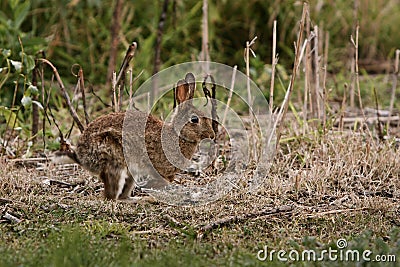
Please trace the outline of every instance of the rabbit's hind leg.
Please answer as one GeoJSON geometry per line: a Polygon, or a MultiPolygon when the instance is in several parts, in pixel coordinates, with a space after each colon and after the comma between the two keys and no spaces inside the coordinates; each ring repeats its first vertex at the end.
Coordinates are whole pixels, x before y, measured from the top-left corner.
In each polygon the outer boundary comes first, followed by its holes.
{"type": "Polygon", "coordinates": [[[125,171],[120,168],[113,167],[109,167],[101,171],[100,176],[100,177],[104,184],[104,195],[106,199],[111,200],[117,200],[119,195],[122,193],[127,175],[125,171]]]}
{"type": "Polygon", "coordinates": [[[119,196],[118,199],[121,200],[130,199],[131,197],[131,193],[135,185],[135,184],[134,180],[131,174],[126,171],[121,173],[121,176],[125,174],[126,176],[125,180],[124,178],[125,183],[123,187],[122,192],[119,196]]]}
{"type": "Polygon", "coordinates": [[[132,198],[131,194],[135,186],[135,181],[132,175],[129,171],[124,172],[120,174],[122,175],[126,175],[125,180],[124,178],[125,183],[123,187],[122,193],[119,195],[118,200],[123,202],[132,203],[157,203],[157,200],[153,197],[149,195],[150,196],[133,196],[132,198]]]}

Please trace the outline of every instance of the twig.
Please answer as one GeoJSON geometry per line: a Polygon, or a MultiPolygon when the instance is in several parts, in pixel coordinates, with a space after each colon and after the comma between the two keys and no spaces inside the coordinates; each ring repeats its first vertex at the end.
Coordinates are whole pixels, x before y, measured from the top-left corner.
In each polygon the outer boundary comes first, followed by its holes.
{"type": "MultiPolygon", "coordinates": [[[[206,106],[208,102],[208,98],[211,98],[212,110],[211,108],[212,122],[212,127],[216,136],[217,136],[218,132],[218,118],[217,111],[216,92],[216,84],[214,78],[211,74],[207,75],[206,75],[203,81],[202,86],[203,91],[205,96],[207,100],[206,106]],[[212,83],[211,92],[208,89],[206,83],[208,77],[210,77],[211,83],[212,83]]],[[[174,92],[174,99],[175,97],[175,90],[174,92]]]]}
{"type": "Polygon", "coordinates": [[[346,209],[342,209],[332,210],[321,212],[314,214],[307,214],[306,217],[308,218],[312,218],[321,217],[327,215],[337,214],[342,213],[352,212],[365,210],[368,208],[364,207],[362,208],[346,209]]]}
{"type": "Polygon", "coordinates": [[[327,74],[328,62],[329,41],[329,32],[326,32],[325,35],[324,57],[324,68],[323,87],[323,100],[324,104],[323,115],[323,124],[324,134],[326,131],[326,110],[328,106],[328,97],[326,85],[327,74]]]}
{"type": "Polygon", "coordinates": [[[74,107],[72,105],[69,96],[66,91],[63,83],[56,68],[51,62],[46,59],[38,59],[41,61],[45,63],[52,68],[54,74],[61,90],[63,96],[67,103],[69,111],[75,122],[77,124],[80,131],[81,132],[85,131],[84,130],[84,127],[79,118],[74,107]]]}
{"type": "Polygon", "coordinates": [[[165,26],[165,22],[167,15],[169,0],[164,0],[163,5],[158,24],[157,33],[157,35],[155,47],[155,53],[153,69],[152,87],[151,96],[151,100],[153,100],[158,91],[158,75],[154,76],[155,74],[159,72],[160,67],[161,63],[161,49],[162,39],[164,31],[165,26]]]}
{"type": "MultiPolygon", "coordinates": [[[[357,90],[358,95],[359,107],[361,111],[362,115],[366,122],[366,118],[362,102],[361,92],[360,88],[359,75],[359,50],[358,52],[359,46],[359,25],[357,22],[356,29],[356,38],[355,42],[352,35],[351,37],[351,41],[354,47],[355,51],[355,79],[357,90]]],[[[372,135],[368,127],[367,126],[366,130],[369,136],[373,139],[372,135]]],[[[377,145],[375,143],[371,143],[375,146],[377,145]]]]}
{"type": "MultiPolygon", "coordinates": [[[[308,115],[308,103],[310,96],[309,98],[310,91],[309,87],[308,66],[308,60],[307,55],[305,58],[304,56],[303,62],[305,75],[304,76],[304,88],[303,105],[302,109],[303,113],[303,126],[302,128],[303,132],[303,136],[304,134],[305,136],[308,125],[307,121],[308,115]]],[[[309,49],[307,45],[306,47],[306,51],[310,50],[309,49]]]]}
{"type": "MultiPolygon", "coordinates": [[[[339,125],[347,123],[349,123],[353,124],[357,122],[359,123],[363,123],[362,122],[370,124],[378,121],[378,117],[376,116],[372,116],[374,117],[342,117],[335,121],[335,124],[339,124],[339,125]]],[[[379,120],[382,122],[389,122],[398,121],[400,120],[400,116],[392,116],[388,117],[379,117],[379,120]]],[[[343,130],[343,126],[339,126],[340,130],[343,130]]]]}
{"type": "Polygon", "coordinates": [[[251,42],[247,41],[246,43],[245,56],[246,67],[247,85],[248,103],[247,103],[249,107],[249,111],[251,131],[250,145],[252,150],[250,154],[255,161],[257,157],[256,142],[255,140],[256,136],[254,125],[254,117],[252,109],[253,100],[252,99],[250,87],[250,63],[249,54],[251,51],[253,55],[255,58],[255,54],[251,47],[255,42],[257,38],[257,36],[250,41],[251,42]]]}
{"type": "Polygon", "coordinates": [[[397,49],[395,53],[395,57],[394,70],[392,77],[393,77],[393,81],[392,86],[390,104],[389,110],[389,114],[390,116],[393,112],[394,103],[396,99],[396,92],[398,79],[399,73],[399,65],[400,49],[397,49]]]}
{"type": "Polygon", "coordinates": [[[129,110],[133,109],[132,108],[133,102],[132,95],[133,97],[133,73],[132,68],[129,68],[128,72],[129,76],[129,110]]]}
{"type": "Polygon", "coordinates": [[[243,221],[254,218],[257,218],[270,215],[290,212],[294,209],[292,208],[294,207],[285,205],[286,206],[282,206],[274,208],[270,208],[264,209],[260,211],[246,213],[232,216],[229,216],[222,218],[210,223],[203,226],[199,228],[197,237],[200,239],[205,235],[205,233],[213,229],[224,226],[229,224],[243,221]]]}
{"type": "Polygon", "coordinates": [[[323,109],[322,120],[323,130],[325,134],[326,132],[326,109],[328,106],[326,83],[327,73],[327,68],[326,64],[323,68],[324,72],[323,73],[323,82],[322,91],[323,109]]]}
{"type": "Polygon", "coordinates": [[[103,100],[103,99],[94,92],[93,86],[89,85],[90,93],[94,96],[106,107],[110,107],[112,106],[104,101],[103,100]]]}
{"type": "Polygon", "coordinates": [[[359,78],[359,65],[358,60],[359,56],[358,52],[359,44],[359,26],[357,23],[356,30],[356,38],[355,42],[352,35],[351,37],[351,41],[354,46],[355,52],[355,78],[358,96],[359,103],[362,114],[365,116],[364,112],[363,107],[361,96],[359,78]]]}
{"type": "Polygon", "coordinates": [[[276,46],[277,26],[277,22],[278,21],[274,20],[273,27],[273,38],[272,57],[272,62],[271,79],[270,88],[269,107],[269,108],[271,115],[273,111],[273,106],[274,90],[274,86],[275,76],[276,66],[278,62],[278,56],[276,53],[276,46]]]}
{"type": "MultiPolygon", "coordinates": [[[[281,137],[282,133],[283,122],[285,118],[288,109],[289,101],[291,95],[294,87],[294,83],[301,60],[304,53],[305,46],[307,43],[307,38],[304,42],[303,48],[301,50],[301,45],[303,37],[303,33],[305,24],[306,13],[308,12],[308,5],[305,1],[303,5],[303,10],[302,17],[300,22],[299,31],[299,35],[295,46],[296,50],[295,62],[294,62],[292,74],[289,86],[285,96],[285,98],[279,113],[278,118],[276,122],[277,124],[279,121],[279,126],[277,132],[277,139],[276,143],[279,147],[279,141],[281,137]]],[[[276,123],[274,127],[276,127],[276,123]]]]}
{"type": "Polygon", "coordinates": [[[344,116],[346,109],[347,91],[348,87],[347,83],[344,84],[343,97],[340,110],[339,128],[340,131],[343,131],[344,127],[344,116]]]}
{"type": "Polygon", "coordinates": [[[47,179],[42,181],[44,182],[42,183],[49,185],[59,185],[69,187],[74,187],[75,185],[76,184],[71,184],[66,182],[52,179],[47,179]]]}
{"type": "Polygon", "coordinates": [[[324,65],[328,65],[329,45],[329,32],[327,32],[329,31],[325,32],[325,38],[324,55],[324,65]]]}
{"type": "Polygon", "coordinates": [[[164,0],[162,9],[161,14],[159,20],[157,32],[157,36],[155,48],[155,54],[153,70],[153,75],[159,72],[159,70],[161,62],[161,45],[165,23],[165,22],[167,15],[169,0],[164,0]]]}
{"type": "Polygon", "coordinates": [[[137,48],[137,44],[136,42],[132,42],[132,43],[128,48],[124,58],[117,76],[115,80],[115,84],[113,88],[113,89],[115,93],[115,89],[117,89],[117,94],[114,98],[114,103],[117,107],[114,109],[120,111],[122,108],[122,93],[124,89],[125,85],[125,78],[126,72],[129,67],[130,62],[134,56],[135,52],[137,48]],[[118,96],[118,104],[117,101],[117,97],[118,96]]]}
{"type": "Polygon", "coordinates": [[[18,163],[22,162],[24,163],[29,162],[46,161],[51,161],[48,158],[44,157],[40,157],[36,158],[22,158],[10,159],[9,162],[18,163]]]}
{"type": "Polygon", "coordinates": [[[116,74],[117,73],[113,72],[111,84],[112,86],[112,100],[114,112],[118,112],[118,107],[119,107],[117,99],[116,90],[117,83],[116,80],[116,74]]]}
{"type": "Polygon", "coordinates": [[[86,101],[85,92],[84,79],[83,70],[81,66],[78,73],[79,84],[80,90],[81,90],[83,106],[85,119],[86,125],[88,125],[90,121],[89,116],[87,112],[86,101]]]}
{"type": "Polygon", "coordinates": [[[125,77],[126,70],[128,69],[130,62],[134,56],[137,48],[137,44],[136,42],[132,42],[132,43],[128,48],[124,58],[117,76],[116,83],[119,84],[125,77]]]}
{"type": "Polygon", "coordinates": [[[384,135],[382,127],[382,125],[379,112],[379,106],[378,99],[376,91],[376,90],[375,86],[373,89],[375,101],[376,109],[377,120],[378,136],[380,140],[382,140],[384,139],[384,135]]]}
{"type": "MultiPolygon", "coordinates": [[[[354,57],[352,57],[351,66],[351,71],[352,73],[350,91],[349,89],[350,97],[349,101],[350,103],[350,108],[354,108],[355,106],[355,99],[354,101],[355,95],[355,86],[356,88],[355,81],[355,75],[354,75],[356,71],[356,61],[354,57]]],[[[353,32],[357,30],[359,18],[359,0],[354,0],[353,3],[353,28],[353,32]]]]}
{"type": "MultiPolygon", "coordinates": [[[[37,136],[37,135],[39,131],[39,108],[36,104],[32,104],[32,127],[31,131],[32,137],[32,142],[36,144],[37,136]]],[[[32,86],[38,87],[37,86],[38,75],[39,69],[38,62],[39,61],[35,60],[35,66],[33,70],[32,71],[32,78],[31,82],[32,86]]],[[[33,94],[32,96],[32,100],[34,101],[38,101],[38,94],[33,94]]]]}
{"type": "Polygon", "coordinates": [[[167,214],[163,214],[165,215],[163,216],[166,220],[174,225],[178,226],[182,226],[183,224],[171,216],[167,214]]]}
{"type": "Polygon", "coordinates": [[[158,227],[153,229],[138,231],[133,231],[129,233],[133,235],[148,234],[157,232],[161,232],[159,231],[164,227],[160,226],[158,227]]]}
{"type": "Polygon", "coordinates": [[[208,20],[208,0],[203,0],[202,13],[202,45],[201,56],[201,60],[204,61],[205,66],[203,71],[208,75],[209,73],[209,63],[210,59],[209,50],[209,41],[208,20]]]}
{"type": "Polygon", "coordinates": [[[319,74],[320,70],[319,63],[319,43],[318,45],[319,39],[319,32],[318,27],[316,24],[314,27],[314,36],[315,34],[314,41],[314,45],[313,49],[314,53],[314,62],[313,69],[315,77],[314,78],[315,83],[314,87],[316,100],[317,110],[317,115],[318,119],[322,119],[323,108],[323,104],[321,108],[321,104],[320,97],[321,99],[320,86],[320,81],[319,74]]]}
{"type": "MultiPolygon", "coordinates": [[[[45,96],[46,92],[45,88],[44,69],[43,63],[42,65],[41,63],[40,70],[40,75],[41,89],[42,97],[43,111],[46,116],[48,104],[45,100],[45,96]]],[[[46,134],[45,136],[46,128],[46,117],[45,115],[42,119],[42,133],[43,147],[46,148],[46,134]]],[[[46,58],[45,52],[43,50],[39,52],[42,54],[42,58],[46,58]]],[[[38,60],[36,60],[36,65],[38,62],[38,60]]]]}
{"type": "Polygon", "coordinates": [[[111,27],[110,32],[111,30],[111,43],[109,55],[109,60],[107,74],[107,83],[109,84],[110,79],[112,78],[112,74],[115,69],[118,49],[118,46],[120,42],[119,34],[121,27],[121,17],[122,19],[121,13],[123,6],[123,0],[117,0],[114,7],[111,27]]]}
{"type": "Polygon", "coordinates": [[[11,222],[16,224],[21,222],[22,220],[14,216],[7,212],[3,215],[3,218],[9,220],[11,222]]]}
{"type": "MultiPolygon", "coordinates": [[[[307,114],[308,112],[307,107],[311,115],[314,119],[316,114],[315,115],[316,99],[314,87],[312,86],[316,84],[312,82],[314,78],[313,73],[313,65],[312,67],[313,62],[311,57],[313,52],[312,46],[312,42],[315,35],[313,31],[311,31],[311,25],[310,16],[308,12],[306,12],[305,23],[305,27],[306,37],[308,41],[306,47],[304,59],[305,82],[305,92],[307,92],[309,103],[308,101],[309,106],[304,106],[307,114]]],[[[304,124],[305,126],[307,122],[307,118],[305,113],[304,124]]],[[[307,101],[305,101],[304,105],[306,105],[307,101]]]]}
{"type": "Polygon", "coordinates": [[[235,65],[233,69],[231,81],[231,84],[228,98],[225,109],[222,122],[221,125],[225,125],[225,122],[228,110],[230,106],[231,98],[232,100],[233,93],[235,82],[237,69],[237,65],[235,65]]]}
{"type": "Polygon", "coordinates": [[[12,203],[13,201],[13,200],[2,198],[0,198],[0,204],[12,203]]]}
{"type": "Polygon", "coordinates": [[[351,109],[354,109],[355,105],[355,86],[356,88],[355,81],[355,61],[354,57],[352,57],[351,62],[351,81],[349,89],[349,105],[351,109]]]}
{"type": "Polygon", "coordinates": [[[123,100],[122,98],[123,94],[122,93],[124,89],[125,85],[125,78],[126,72],[129,66],[129,64],[133,57],[135,53],[137,47],[137,43],[135,42],[131,42],[133,43],[129,46],[122,63],[118,73],[114,79],[114,75],[112,79],[113,100],[114,110],[118,112],[118,111],[122,110],[122,104],[123,100]]]}

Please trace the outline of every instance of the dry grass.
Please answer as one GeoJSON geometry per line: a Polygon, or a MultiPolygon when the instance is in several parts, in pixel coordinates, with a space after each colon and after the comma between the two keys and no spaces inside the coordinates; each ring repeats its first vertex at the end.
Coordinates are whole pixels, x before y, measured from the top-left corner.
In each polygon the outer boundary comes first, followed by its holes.
{"type": "MultiPolygon", "coordinates": [[[[53,166],[47,166],[41,170],[37,170],[37,164],[26,166],[3,162],[0,172],[0,211],[2,216],[7,212],[22,220],[17,227],[22,231],[29,231],[37,227],[45,228],[69,224],[78,224],[85,227],[93,227],[97,221],[105,221],[116,224],[125,229],[129,235],[138,235],[156,246],[161,246],[170,239],[190,235],[197,239],[199,233],[203,234],[200,242],[228,242],[234,245],[257,246],[260,242],[271,243],[278,247],[287,245],[290,240],[300,241],[306,236],[314,236],[321,242],[330,243],[341,237],[356,236],[369,228],[377,236],[386,236],[390,229],[400,225],[400,164],[397,159],[398,149],[395,143],[378,143],[361,135],[333,133],[326,136],[310,135],[282,145],[275,158],[269,176],[258,192],[249,193],[235,190],[216,202],[197,207],[175,207],[160,203],[152,204],[137,204],[105,202],[101,196],[101,183],[94,177],[79,168],[60,170],[53,166]],[[203,226],[231,216],[238,216],[238,220],[232,220],[220,228],[204,233],[200,233],[203,226]],[[292,208],[280,213],[256,216],[258,211],[281,206],[289,206],[292,208]]],[[[8,245],[15,246],[14,228],[9,226],[10,222],[3,218],[0,225],[2,238],[8,245]]]]}

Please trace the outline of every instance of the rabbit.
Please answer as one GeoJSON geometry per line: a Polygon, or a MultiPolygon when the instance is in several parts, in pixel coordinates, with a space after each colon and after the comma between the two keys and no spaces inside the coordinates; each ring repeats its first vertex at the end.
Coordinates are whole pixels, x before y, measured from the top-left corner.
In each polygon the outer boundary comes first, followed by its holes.
{"type": "Polygon", "coordinates": [[[135,180],[127,166],[137,166],[136,170],[129,168],[134,175],[141,173],[142,159],[133,154],[128,158],[124,157],[123,144],[123,136],[124,118],[129,115],[128,119],[136,119],[143,122],[147,122],[145,127],[144,136],[138,136],[140,131],[129,131],[128,134],[138,139],[144,139],[148,157],[153,167],[167,183],[172,182],[179,169],[177,165],[170,162],[163,149],[162,135],[166,134],[167,146],[176,147],[179,143],[180,151],[186,160],[190,160],[194,153],[200,141],[207,138],[214,139],[215,135],[212,125],[212,119],[207,118],[205,114],[194,107],[192,103],[195,87],[195,78],[192,73],[188,73],[183,80],[179,80],[174,91],[174,97],[179,105],[176,110],[171,122],[167,123],[153,116],[137,110],[124,112],[113,113],[101,116],[89,124],[79,138],[75,151],[69,151],[68,156],[84,168],[99,176],[104,184],[104,197],[108,200],[131,200],[131,193],[135,186],[135,180]],[[175,139],[177,143],[167,145],[175,139]],[[179,123],[182,130],[177,129],[179,123]]]}

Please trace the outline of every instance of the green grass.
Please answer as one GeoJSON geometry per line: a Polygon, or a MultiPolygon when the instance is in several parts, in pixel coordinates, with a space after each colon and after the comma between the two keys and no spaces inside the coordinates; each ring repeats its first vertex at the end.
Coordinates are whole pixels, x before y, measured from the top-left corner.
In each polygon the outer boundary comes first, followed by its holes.
{"type": "Polygon", "coordinates": [[[97,231],[86,231],[79,224],[50,229],[38,236],[35,232],[19,238],[19,242],[9,249],[1,245],[2,262],[1,266],[139,266],[185,266],[190,265],[194,266],[221,265],[230,262],[236,265],[241,265],[247,262],[254,264],[256,260],[248,251],[243,250],[236,254],[234,253],[236,249],[225,247],[221,244],[199,243],[192,239],[173,239],[158,245],[156,241],[144,240],[137,236],[131,236],[127,233],[116,233],[114,227],[97,231]],[[218,255],[213,255],[216,248],[223,248],[218,255]]]}
{"type": "MultiPolygon", "coordinates": [[[[102,183],[96,178],[79,168],[63,169],[50,165],[43,170],[36,170],[36,163],[25,162],[25,168],[11,163],[0,163],[0,266],[287,266],[275,257],[273,262],[257,260],[257,253],[266,246],[270,249],[288,251],[295,249],[300,252],[311,249],[318,253],[325,249],[336,249],[336,241],[344,237],[348,243],[347,249],[363,251],[369,248],[376,255],[397,255],[397,264],[400,256],[399,176],[398,147],[390,142],[378,142],[365,136],[348,132],[324,135],[310,133],[302,138],[294,136],[291,141],[283,142],[275,157],[267,179],[258,191],[250,195],[246,190],[236,189],[219,200],[202,206],[186,207],[177,207],[159,203],[149,204],[115,203],[103,200],[101,194],[102,183]],[[259,215],[231,222],[206,232],[201,231],[205,225],[234,216],[241,216],[280,206],[292,206],[292,211],[263,216],[259,215]],[[20,219],[20,223],[11,223],[3,217],[7,211],[20,219]],[[44,183],[44,179],[53,179],[65,182],[71,186],[44,183]]],[[[305,262],[293,262],[293,266],[353,266],[353,263],[337,261],[305,262]]],[[[395,263],[370,262],[359,264],[363,266],[396,266],[395,263]]]]}
{"type": "MultiPolygon", "coordinates": [[[[284,262],[279,262],[276,258],[272,265],[269,260],[261,261],[257,259],[257,252],[269,243],[256,244],[247,239],[243,239],[243,246],[239,247],[219,241],[213,242],[202,242],[188,237],[184,237],[168,240],[150,240],[137,235],[133,235],[123,229],[119,232],[115,225],[103,223],[101,230],[88,230],[80,225],[72,224],[49,228],[45,231],[32,231],[21,235],[16,241],[6,247],[3,242],[0,246],[1,259],[0,266],[259,266],[263,265],[274,266],[284,266],[284,262]]],[[[350,237],[347,249],[363,251],[368,249],[373,251],[371,258],[378,254],[390,255],[400,255],[400,231],[399,227],[394,227],[385,239],[373,237],[372,231],[365,231],[354,237],[350,237]]],[[[301,241],[287,240],[288,245],[284,247],[270,248],[276,250],[283,249],[287,251],[294,248],[298,251],[309,250],[319,251],[330,248],[337,249],[335,243],[320,244],[314,236],[306,236],[301,241]]],[[[314,262],[315,266],[345,266],[346,262],[336,262],[322,261],[314,262]]],[[[310,262],[294,262],[296,266],[309,266],[310,262]]],[[[364,266],[391,266],[389,265],[375,265],[378,263],[364,263],[364,266]]]]}

